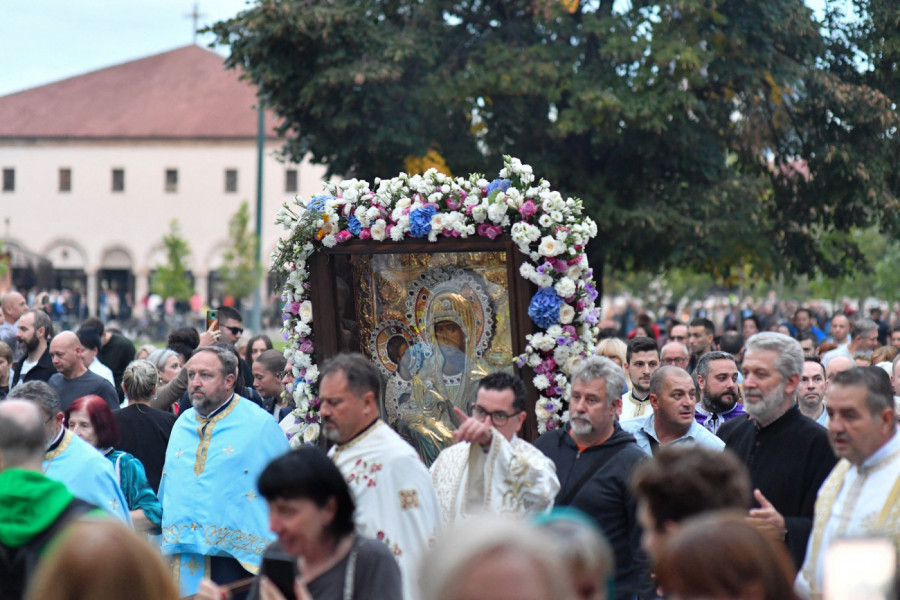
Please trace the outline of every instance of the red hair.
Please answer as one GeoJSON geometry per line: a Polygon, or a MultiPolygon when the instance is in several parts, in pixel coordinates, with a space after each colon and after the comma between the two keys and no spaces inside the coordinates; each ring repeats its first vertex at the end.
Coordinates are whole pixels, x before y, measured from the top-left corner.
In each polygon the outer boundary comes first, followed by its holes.
{"type": "Polygon", "coordinates": [[[96,395],[88,395],[79,398],[72,402],[65,412],[65,426],[68,427],[70,414],[75,411],[85,411],[88,415],[96,435],[98,448],[104,448],[114,446],[119,442],[120,436],[117,424],[107,403],[104,399],[96,395]]]}

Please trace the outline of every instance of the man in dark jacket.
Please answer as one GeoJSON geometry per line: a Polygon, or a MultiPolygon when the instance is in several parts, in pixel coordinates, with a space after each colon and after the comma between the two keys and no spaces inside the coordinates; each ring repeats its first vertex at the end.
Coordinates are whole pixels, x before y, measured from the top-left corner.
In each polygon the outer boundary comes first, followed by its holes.
{"type": "Polygon", "coordinates": [[[801,414],[795,400],[805,359],[799,343],[786,335],[772,332],[761,332],[747,340],[745,359],[742,365],[745,409],[749,416],[741,416],[726,422],[718,431],[719,438],[748,466],[757,506],[749,512],[750,522],[767,535],[784,541],[798,569],[802,565],[812,524],[815,502],[818,491],[837,461],[830,446],[826,429],[801,414]]]}
{"type": "Polygon", "coordinates": [[[14,365],[15,375],[10,387],[13,388],[20,383],[32,381],[47,381],[57,372],[52,362],[49,350],[49,339],[53,334],[53,328],[49,316],[43,311],[39,309],[25,311],[17,323],[18,331],[16,336],[19,350],[24,350],[24,356],[14,365]]]}
{"type": "Polygon", "coordinates": [[[555,463],[561,488],[555,502],[559,506],[574,506],[594,518],[614,549],[616,567],[615,600],[653,597],[653,587],[649,580],[646,556],[640,548],[641,531],[637,522],[635,501],[629,490],[631,471],[647,457],[638,447],[632,435],[622,430],[616,420],[617,411],[621,408],[621,391],[625,384],[623,370],[608,358],[595,356],[582,361],[575,370],[569,403],[570,423],[566,428],[549,431],[536,440],[535,446],[555,463]]]}

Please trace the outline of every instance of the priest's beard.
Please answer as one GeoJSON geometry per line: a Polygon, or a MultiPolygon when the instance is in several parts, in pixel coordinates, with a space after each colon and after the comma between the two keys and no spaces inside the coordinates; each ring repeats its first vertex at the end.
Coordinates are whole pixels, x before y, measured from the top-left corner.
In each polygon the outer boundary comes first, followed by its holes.
{"type": "Polygon", "coordinates": [[[737,393],[728,391],[715,395],[708,394],[705,388],[703,392],[702,404],[705,409],[712,413],[722,413],[731,410],[735,405],[737,401],[737,393]]]}
{"type": "Polygon", "coordinates": [[[767,424],[774,418],[784,402],[784,397],[785,381],[771,390],[768,394],[764,394],[759,390],[745,390],[745,411],[752,417],[761,423],[767,424]]]}

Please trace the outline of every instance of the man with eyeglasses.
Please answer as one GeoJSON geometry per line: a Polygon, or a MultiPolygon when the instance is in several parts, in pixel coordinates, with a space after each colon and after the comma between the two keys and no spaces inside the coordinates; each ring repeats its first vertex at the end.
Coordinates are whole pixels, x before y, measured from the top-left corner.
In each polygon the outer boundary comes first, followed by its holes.
{"type": "Polygon", "coordinates": [[[621,368],[607,358],[595,356],[581,361],[573,372],[569,404],[570,423],[565,427],[549,431],[536,440],[535,446],[555,463],[561,487],[555,501],[556,506],[572,506],[592,517],[606,536],[614,550],[616,570],[614,600],[630,600],[636,597],[652,597],[654,587],[650,579],[646,556],[640,547],[641,534],[636,515],[636,504],[628,486],[633,469],[647,458],[631,434],[623,430],[616,418],[623,404],[619,392],[624,384],[624,374],[621,368]]]}
{"type": "Polygon", "coordinates": [[[485,377],[479,383],[470,416],[455,408],[457,415],[462,421],[453,435],[458,443],[443,450],[433,464],[430,471],[438,499],[444,525],[450,525],[465,516],[482,513],[510,513],[523,515],[534,514],[551,508],[559,487],[555,465],[535,447],[516,436],[526,419],[526,387],[521,379],[508,373],[496,372],[485,377]]]}
{"type": "Polygon", "coordinates": [[[680,342],[671,341],[663,346],[660,355],[663,366],[673,366],[686,369],[689,361],[690,355],[689,351],[686,345],[680,342]]]}

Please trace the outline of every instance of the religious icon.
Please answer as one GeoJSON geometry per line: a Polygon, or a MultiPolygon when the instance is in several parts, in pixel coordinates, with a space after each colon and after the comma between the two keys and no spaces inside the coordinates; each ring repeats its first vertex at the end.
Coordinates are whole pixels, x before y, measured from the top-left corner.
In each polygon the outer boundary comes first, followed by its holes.
{"type": "Polygon", "coordinates": [[[478,381],[491,371],[512,369],[512,357],[505,252],[470,252],[460,253],[363,255],[352,257],[354,279],[360,291],[356,294],[359,338],[367,341],[364,349],[383,373],[386,383],[382,411],[386,420],[415,447],[426,464],[431,464],[443,448],[454,443],[452,432],[456,425],[453,407],[466,411],[474,397],[478,381]]]}

